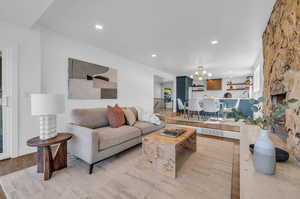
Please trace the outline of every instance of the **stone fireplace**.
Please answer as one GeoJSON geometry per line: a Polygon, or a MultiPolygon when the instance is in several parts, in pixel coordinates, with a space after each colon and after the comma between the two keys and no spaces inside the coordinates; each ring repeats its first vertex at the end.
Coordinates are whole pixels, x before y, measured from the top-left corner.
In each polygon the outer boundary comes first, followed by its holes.
{"type": "MultiPolygon", "coordinates": [[[[300,100],[300,0],[277,0],[276,4],[275,4],[269,21],[263,36],[264,72],[264,95],[267,99],[267,103],[264,109],[264,114],[270,114],[275,107],[283,103],[287,100],[293,98],[300,100]]],[[[286,125],[286,129],[283,131],[279,129],[275,129],[275,132],[280,131],[286,138],[287,144],[291,152],[300,163],[300,103],[298,102],[291,105],[289,109],[286,112],[286,117],[282,118],[282,122],[286,125]]]]}

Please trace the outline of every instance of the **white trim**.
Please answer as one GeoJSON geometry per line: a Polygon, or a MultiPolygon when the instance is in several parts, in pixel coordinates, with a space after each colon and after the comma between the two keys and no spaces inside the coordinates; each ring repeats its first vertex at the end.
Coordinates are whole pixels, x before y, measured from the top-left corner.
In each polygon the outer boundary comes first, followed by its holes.
{"type": "Polygon", "coordinates": [[[187,125],[169,124],[166,125],[169,126],[175,126],[191,128],[191,127],[195,129],[196,129],[198,134],[210,135],[219,137],[223,137],[228,138],[235,139],[239,140],[240,138],[240,132],[227,131],[218,129],[206,128],[198,127],[187,125]]]}
{"type": "Polygon", "coordinates": [[[17,45],[7,47],[0,47],[2,54],[2,73],[3,79],[2,77],[3,92],[3,96],[7,96],[7,102],[8,102],[7,106],[3,107],[3,122],[3,137],[4,142],[3,150],[4,148],[4,153],[0,155],[0,159],[12,157],[17,157],[18,155],[19,140],[18,137],[19,128],[18,121],[18,49],[17,45]]]}

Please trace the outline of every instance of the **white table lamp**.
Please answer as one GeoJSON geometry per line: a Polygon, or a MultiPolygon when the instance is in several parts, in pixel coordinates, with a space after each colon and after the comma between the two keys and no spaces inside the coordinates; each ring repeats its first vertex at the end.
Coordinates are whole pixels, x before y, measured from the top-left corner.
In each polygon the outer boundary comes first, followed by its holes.
{"type": "Polygon", "coordinates": [[[52,138],[56,136],[57,136],[56,125],[56,114],[64,113],[65,109],[65,102],[64,95],[56,94],[32,94],[31,97],[31,111],[32,115],[36,116],[40,116],[40,139],[44,140],[52,138]]]}

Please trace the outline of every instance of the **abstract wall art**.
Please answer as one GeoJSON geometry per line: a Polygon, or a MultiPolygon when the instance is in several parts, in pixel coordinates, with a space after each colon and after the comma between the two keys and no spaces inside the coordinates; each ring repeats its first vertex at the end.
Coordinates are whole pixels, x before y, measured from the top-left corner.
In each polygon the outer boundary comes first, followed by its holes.
{"type": "Polygon", "coordinates": [[[103,66],[71,58],[69,58],[68,63],[68,98],[71,99],[117,99],[117,70],[110,67],[103,66]]]}

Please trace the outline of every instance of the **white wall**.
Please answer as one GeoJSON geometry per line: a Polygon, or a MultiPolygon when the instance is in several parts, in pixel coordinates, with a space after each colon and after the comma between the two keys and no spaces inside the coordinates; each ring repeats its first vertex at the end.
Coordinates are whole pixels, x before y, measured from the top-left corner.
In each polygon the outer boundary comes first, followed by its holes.
{"type": "Polygon", "coordinates": [[[80,42],[69,39],[47,30],[43,30],[41,35],[42,47],[42,70],[43,90],[50,93],[61,93],[67,96],[68,92],[68,59],[69,57],[78,59],[101,65],[112,67],[118,70],[118,99],[114,100],[67,100],[66,104],[67,110],[65,114],[58,117],[58,127],[60,130],[64,130],[65,124],[70,121],[69,113],[71,109],[75,108],[94,107],[105,107],[108,105],[113,105],[117,103],[122,106],[141,106],[146,110],[152,112],[153,110],[153,106],[154,90],[153,92],[154,75],[158,75],[164,79],[175,80],[175,76],[153,69],[144,65],[133,62],[121,57],[108,52],[80,42]]]}
{"type": "MultiPolygon", "coordinates": [[[[191,94],[190,98],[199,98],[210,97],[223,98],[225,93],[228,92],[229,92],[232,94],[233,98],[244,98],[248,95],[244,93],[246,92],[244,91],[227,91],[227,87],[228,88],[230,87],[225,84],[230,81],[233,83],[239,83],[244,82],[246,81],[246,77],[235,77],[231,78],[223,78],[222,81],[222,90],[218,90],[214,91],[206,90],[203,92],[191,92],[192,88],[190,88],[190,92],[189,93],[191,94]]],[[[206,85],[205,86],[206,88],[206,85]]]]}
{"type": "Polygon", "coordinates": [[[163,98],[163,90],[162,83],[154,80],[154,98],[163,98]]]}
{"type": "Polygon", "coordinates": [[[17,26],[3,22],[0,22],[0,48],[9,48],[13,46],[17,46],[18,50],[18,74],[19,72],[18,85],[19,89],[18,96],[18,103],[19,109],[18,116],[18,145],[16,150],[18,154],[15,155],[20,155],[35,151],[37,149],[26,146],[26,141],[30,138],[39,134],[39,124],[37,118],[31,117],[30,106],[30,101],[29,94],[31,93],[40,92],[41,86],[41,67],[40,40],[40,32],[37,30],[31,30],[23,27],[17,26]]]}

